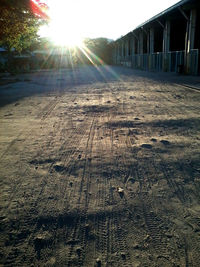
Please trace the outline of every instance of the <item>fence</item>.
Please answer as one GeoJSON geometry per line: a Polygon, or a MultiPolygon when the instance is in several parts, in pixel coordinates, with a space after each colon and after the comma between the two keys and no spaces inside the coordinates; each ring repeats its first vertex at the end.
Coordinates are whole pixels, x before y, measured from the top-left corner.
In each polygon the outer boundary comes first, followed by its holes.
{"type": "Polygon", "coordinates": [[[162,65],[163,59],[163,53],[154,53],[150,55],[149,54],[150,59],[149,70],[158,71],[162,71],[163,67],[163,63],[162,65]]]}
{"type": "Polygon", "coordinates": [[[188,56],[188,61],[189,59],[188,65],[189,69],[189,73],[196,75],[198,74],[198,70],[199,66],[198,67],[199,59],[199,51],[198,49],[195,49],[191,50],[188,56]]]}
{"type": "Polygon", "coordinates": [[[173,51],[166,53],[161,52],[150,54],[138,54],[122,57],[117,57],[116,64],[123,65],[121,66],[131,67],[135,69],[147,70],[152,71],[160,71],[177,72],[184,71],[184,68],[190,74],[197,75],[198,73],[199,54],[199,50],[197,49],[193,49],[190,53],[188,53],[186,57],[185,52],[186,51],[173,51]]]}
{"type": "Polygon", "coordinates": [[[169,63],[168,70],[171,72],[178,72],[178,68],[179,70],[180,66],[184,66],[184,61],[185,51],[172,51],[174,52],[169,52],[168,55],[169,59],[169,63]]]}

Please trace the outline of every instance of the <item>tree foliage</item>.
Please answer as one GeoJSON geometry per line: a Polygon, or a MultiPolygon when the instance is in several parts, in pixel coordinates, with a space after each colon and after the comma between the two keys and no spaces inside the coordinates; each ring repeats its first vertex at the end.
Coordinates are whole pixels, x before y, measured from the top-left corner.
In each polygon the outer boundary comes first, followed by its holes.
{"type": "Polygon", "coordinates": [[[37,17],[33,14],[29,0],[0,0],[0,44],[6,48],[10,51],[13,48],[20,52],[30,47],[37,38],[37,33],[38,29],[41,24],[42,20],[37,17]]]}
{"type": "Polygon", "coordinates": [[[98,38],[92,39],[88,38],[84,40],[84,46],[80,49],[77,51],[78,63],[81,64],[93,64],[97,65],[110,64],[111,62],[111,47],[110,40],[106,38],[98,38]]]}
{"type": "Polygon", "coordinates": [[[93,54],[93,57],[97,64],[102,64],[107,63],[108,65],[111,61],[111,50],[110,41],[106,38],[96,38],[94,39],[85,39],[84,45],[85,43],[85,45],[91,53],[91,57],[93,54]]]}

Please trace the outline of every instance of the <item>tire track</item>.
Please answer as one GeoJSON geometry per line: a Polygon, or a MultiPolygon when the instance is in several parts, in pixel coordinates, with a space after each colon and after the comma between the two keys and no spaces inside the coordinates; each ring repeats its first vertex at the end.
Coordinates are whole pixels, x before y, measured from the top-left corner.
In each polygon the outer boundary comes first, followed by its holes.
{"type": "MultiPolygon", "coordinates": [[[[197,239],[192,236],[187,236],[187,238],[185,238],[186,246],[186,247],[188,251],[188,256],[189,262],[190,262],[192,267],[199,267],[200,265],[200,256],[199,258],[200,245],[197,240],[197,239]],[[189,243],[190,247],[188,249],[188,245],[189,243]]],[[[190,266],[189,264],[188,266],[190,266]]]]}
{"type": "MultiPolygon", "coordinates": [[[[74,156],[79,152],[77,149],[81,141],[84,137],[86,133],[87,123],[83,123],[83,126],[82,124],[77,128],[73,129],[73,130],[66,140],[60,146],[64,148],[68,146],[72,139],[74,145],[73,150],[70,150],[70,152],[65,152],[63,155],[62,153],[59,160],[70,166],[70,162],[74,160],[74,156]],[[82,137],[83,138],[79,138],[78,134],[75,133],[81,133],[79,132],[84,133],[82,137]]],[[[75,216],[74,221],[72,224],[75,224],[75,227],[70,227],[70,229],[67,229],[68,241],[70,245],[70,246],[75,247],[76,244],[78,239],[76,239],[77,235],[77,233],[79,230],[78,225],[76,225],[76,218],[75,216]],[[69,240],[70,236],[72,238],[69,240]]],[[[46,213],[45,212],[45,208],[40,213],[33,227],[34,230],[33,230],[28,242],[31,243],[34,238],[35,235],[38,231],[42,224],[40,221],[41,216],[46,213]]],[[[36,209],[37,203],[39,203],[39,199],[41,194],[44,192],[47,182],[44,182],[38,195],[34,205],[31,209],[36,209]]],[[[60,217],[57,217],[55,220],[56,229],[58,229],[60,224],[60,217]]],[[[62,190],[65,192],[68,185],[69,184],[64,184],[66,185],[62,186],[62,190]]],[[[54,239],[54,241],[51,247],[55,247],[57,244],[57,239],[54,239]]],[[[53,167],[54,163],[52,163],[49,168],[49,172],[53,171],[53,167]]],[[[71,166],[68,170],[69,174],[72,170],[71,166]]],[[[40,248],[38,252],[39,254],[39,258],[37,259],[40,259],[40,248]]],[[[72,250],[70,250],[69,254],[71,258],[71,256],[72,250]]],[[[45,207],[49,207],[48,206],[48,201],[45,205],[45,207]]],[[[48,174],[44,179],[48,180],[48,174]]],[[[55,185],[57,190],[57,182],[55,185]]],[[[64,217],[63,220],[61,217],[61,221],[63,221],[64,217]]],[[[48,225],[48,221],[47,219],[47,223],[48,225]]],[[[66,199],[66,194],[65,197],[66,199]]]]}
{"type": "Polygon", "coordinates": [[[176,195],[181,202],[181,203],[185,203],[186,202],[184,190],[184,187],[178,184],[174,178],[173,180],[174,174],[174,173],[171,169],[168,163],[163,164],[163,160],[160,156],[161,160],[160,165],[164,174],[164,176],[167,181],[167,183],[169,187],[176,195]]]}
{"type": "Polygon", "coordinates": [[[61,98],[62,97],[64,93],[60,94],[59,92],[59,95],[54,98],[56,99],[51,100],[42,110],[37,116],[36,118],[41,120],[45,120],[51,113],[59,102],[60,102],[61,98]]]}
{"type": "Polygon", "coordinates": [[[70,250],[68,255],[67,256],[67,266],[71,266],[72,262],[72,258],[75,253],[75,240],[79,239],[80,241],[81,249],[78,254],[78,266],[83,266],[85,256],[85,252],[87,247],[87,240],[86,240],[88,228],[88,217],[87,213],[89,202],[89,200],[90,196],[88,190],[90,189],[90,185],[91,175],[90,177],[91,160],[92,152],[94,136],[95,135],[96,119],[94,118],[93,117],[92,122],[89,131],[88,137],[86,145],[85,152],[84,165],[80,183],[79,193],[79,197],[77,203],[77,213],[80,214],[75,220],[72,232],[73,232],[72,239],[72,243],[70,246],[70,250]],[[86,187],[85,194],[84,206],[82,209],[81,204],[81,200],[84,186],[86,187]]]}
{"type": "MultiPolygon", "coordinates": [[[[111,256],[117,247],[117,254],[116,256],[118,261],[125,266],[132,266],[130,255],[128,249],[126,242],[126,238],[120,226],[120,221],[121,215],[119,210],[116,214],[112,211],[110,212],[106,212],[106,200],[109,199],[109,203],[114,203],[113,192],[111,189],[111,185],[110,180],[115,178],[112,173],[108,181],[108,176],[103,177],[102,183],[99,183],[98,190],[98,206],[100,206],[102,211],[96,218],[97,230],[98,239],[97,239],[95,256],[100,256],[101,260],[110,266],[111,262],[111,256]]],[[[103,139],[99,136],[101,143],[99,146],[100,155],[109,155],[110,161],[113,162],[113,148],[112,143],[108,143],[106,136],[112,133],[109,128],[105,128],[102,132],[103,139]]],[[[103,165],[104,159],[101,159],[102,165],[101,169],[104,169],[103,165]]],[[[112,117],[111,116],[106,119],[111,121],[112,117]]],[[[102,117],[102,121],[104,122],[106,118],[102,117]]],[[[109,137],[112,139],[112,136],[109,137]]]]}
{"type": "MultiPolygon", "coordinates": [[[[159,226],[162,222],[163,221],[159,218],[157,216],[152,210],[151,204],[152,200],[150,198],[147,193],[148,189],[151,184],[151,180],[149,176],[150,171],[153,165],[155,168],[155,164],[154,160],[150,159],[144,161],[141,157],[140,157],[135,166],[134,174],[135,174],[140,185],[139,197],[142,205],[144,219],[149,235],[147,241],[151,243],[152,244],[155,251],[160,254],[161,252],[163,257],[169,258],[169,252],[167,248],[167,244],[163,238],[163,233],[159,227],[159,226]]],[[[131,142],[126,140],[125,144],[128,151],[131,151],[131,142]]],[[[128,213],[133,213],[129,210],[127,201],[124,197],[124,204],[128,213]]],[[[125,162],[128,162],[123,154],[122,157],[124,165],[124,169],[127,169],[125,162]]],[[[129,175],[132,176],[132,171],[128,171],[126,176],[129,177],[129,175]]],[[[138,154],[136,154],[135,157],[138,158],[138,154]]],[[[126,182],[128,178],[125,177],[126,182]]]]}
{"type": "Polygon", "coordinates": [[[108,261],[109,253],[109,246],[110,248],[109,241],[109,226],[110,222],[109,217],[106,212],[105,209],[105,198],[106,200],[105,184],[103,183],[99,183],[98,186],[98,197],[97,206],[102,209],[100,210],[96,216],[96,232],[97,236],[96,249],[95,254],[96,258],[100,257],[103,263],[108,261]]]}
{"type": "MultiPolygon", "coordinates": [[[[71,149],[69,153],[68,151],[62,154],[61,153],[60,160],[69,161],[68,164],[73,160],[73,155],[76,151],[77,146],[78,146],[81,141],[81,140],[77,134],[74,133],[77,132],[78,134],[81,130],[82,133],[84,133],[84,128],[88,127],[87,126],[87,123],[83,123],[77,129],[76,127],[76,131],[74,131],[74,128],[71,133],[68,137],[61,145],[63,148],[67,147],[71,141],[72,140],[74,140],[75,145],[72,151],[71,149]],[[72,157],[69,159],[70,155],[72,157]]],[[[37,194],[36,199],[35,199],[33,204],[32,204],[30,212],[32,213],[32,210],[34,213],[40,201],[40,197],[43,193],[47,184],[49,173],[53,172],[54,162],[51,162],[49,167],[48,169],[48,173],[46,177],[42,178],[40,182],[41,186],[40,190],[37,194]]],[[[44,212],[45,214],[45,210],[44,210],[38,215],[38,219],[35,221],[33,226],[32,227],[33,230],[31,235],[30,235],[28,239],[28,243],[32,243],[33,240],[35,235],[38,231],[38,225],[40,225],[40,217],[44,212]]],[[[27,214],[27,228],[29,228],[29,223],[34,220],[33,219],[31,214],[27,214]]],[[[46,203],[45,207],[48,207],[48,203],[46,203]]],[[[26,222],[24,222],[24,225],[26,225],[26,222]]],[[[85,136],[83,134],[82,138],[85,136]]],[[[40,251],[39,249],[39,253],[40,255],[40,251]]]]}
{"type": "Polygon", "coordinates": [[[121,226],[119,222],[121,221],[121,217],[125,215],[123,213],[122,215],[119,211],[116,215],[112,214],[113,218],[113,222],[114,228],[115,230],[113,240],[114,238],[114,245],[117,246],[118,250],[119,252],[120,250],[120,255],[118,255],[118,262],[120,262],[120,266],[133,267],[129,251],[129,249],[126,242],[126,237],[124,231],[121,226]]]}
{"type": "Polygon", "coordinates": [[[100,164],[99,162],[100,172],[100,176],[98,180],[97,189],[96,206],[99,207],[99,210],[95,217],[95,222],[96,228],[95,226],[96,231],[97,239],[95,243],[95,248],[94,255],[96,259],[98,258],[100,259],[102,264],[107,263],[109,260],[110,248],[110,240],[109,236],[110,230],[110,218],[107,212],[106,211],[106,200],[108,195],[107,192],[108,184],[108,180],[107,175],[103,175],[104,165],[105,160],[104,157],[108,153],[107,150],[109,150],[109,146],[105,143],[104,139],[106,135],[104,132],[104,129],[100,126],[104,120],[104,116],[107,116],[104,114],[99,117],[99,129],[97,137],[98,143],[97,141],[96,148],[97,152],[100,158],[100,164]]]}
{"type": "MultiPolygon", "coordinates": [[[[79,144],[81,140],[77,135],[77,134],[82,133],[84,138],[84,130],[87,125],[87,123],[83,123],[77,128],[71,129],[71,133],[70,134],[68,133],[67,139],[64,140],[60,147],[64,150],[66,150],[64,148],[68,146],[69,142],[71,145],[71,140],[73,140],[75,145],[70,152],[66,151],[56,160],[57,161],[61,160],[64,158],[69,158],[69,162],[73,160],[73,154],[76,150],[77,148],[77,144],[79,144]]],[[[10,196],[8,206],[5,208],[8,209],[12,201],[15,196],[15,194],[19,188],[20,188],[24,178],[27,174],[29,171],[29,166],[27,166],[23,172],[23,173],[19,175],[19,179],[14,178],[16,182],[14,184],[13,189],[10,196]]],[[[48,142],[47,145],[53,143],[54,140],[56,136],[59,136],[58,128],[61,124],[61,120],[59,120],[59,123],[57,127],[53,127],[53,135],[51,136],[50,137],[48,142]]],[[[31,160],[37,163],[37,158],[40,156],[47,146],[40,146],[40,148],[37,153],[35,157],[34,156],[35,160],[31,160]]],[[[48,173],[52,173],[55,162],[55,161],[50,161],[50,165],[48,168],[48,173]]],[[[42,178],[44,182],[43,183],[41,190],[41,191],[39,195],[43,194],[44,188],[45,184],[46,186],[48,174],[45,179],[42,178]]],[[[23,164],[20,166],[23,167],[23,164]]],[[[66,162],[66,160],[63,161],[66,162]]]]}

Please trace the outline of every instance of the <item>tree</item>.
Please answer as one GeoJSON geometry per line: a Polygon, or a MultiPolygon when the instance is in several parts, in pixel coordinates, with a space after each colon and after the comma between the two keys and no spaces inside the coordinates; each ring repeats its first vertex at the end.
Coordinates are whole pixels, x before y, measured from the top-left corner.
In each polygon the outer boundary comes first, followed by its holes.
{"type": "Polygon", "coordinates": [[[31,46],[34,41],[38,39],[37,33],[39,26],[44,22],[43,18],[35,15],[29,0],[0,0],[0,44],[10,51],[13,47],[19,52],[25,50],[31,46]]]}
{"type": "Polygon", "coordinates": [[[107,63],[107,64],[111,63],[111,48],[110,41],[106,38],[98,38],[94,39],[85,39],[84,43],[91,53],[90,55],[94,60],[96,64],[102,64],[107,63]]]}

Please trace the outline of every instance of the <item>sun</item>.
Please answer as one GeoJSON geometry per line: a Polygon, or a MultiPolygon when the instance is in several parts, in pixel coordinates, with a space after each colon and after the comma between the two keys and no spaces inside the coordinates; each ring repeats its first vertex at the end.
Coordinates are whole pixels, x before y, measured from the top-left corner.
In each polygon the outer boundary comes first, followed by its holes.
{"type": "Polygon", "coordinates": [[[72,47],[79,46],[79,47],[83,46],[83,41],[84,37],[82,35],[83,29],[80,20],[79,21],[80,17],[78,13],[80,11],[79,10],[73,1],[59,0],[61,1],[50,1],[49,4],[49,13],[50,21],[48,25],[43,32],[46,31],[46,34],[56,45],[72,47]]]}
{"type": "Polygon", "coordinates": [[[65,22],[61,22],[61,21],[55,19],[49,25],[49,37],[52,41],[54,43],[57,45],[63,46],[72,47],[78,46],[79,47],[83,46],[83,37],[82,37],[80,32],[75,28],[77,27],[71,27],[69,26],[67,27],[65,22]]]}

